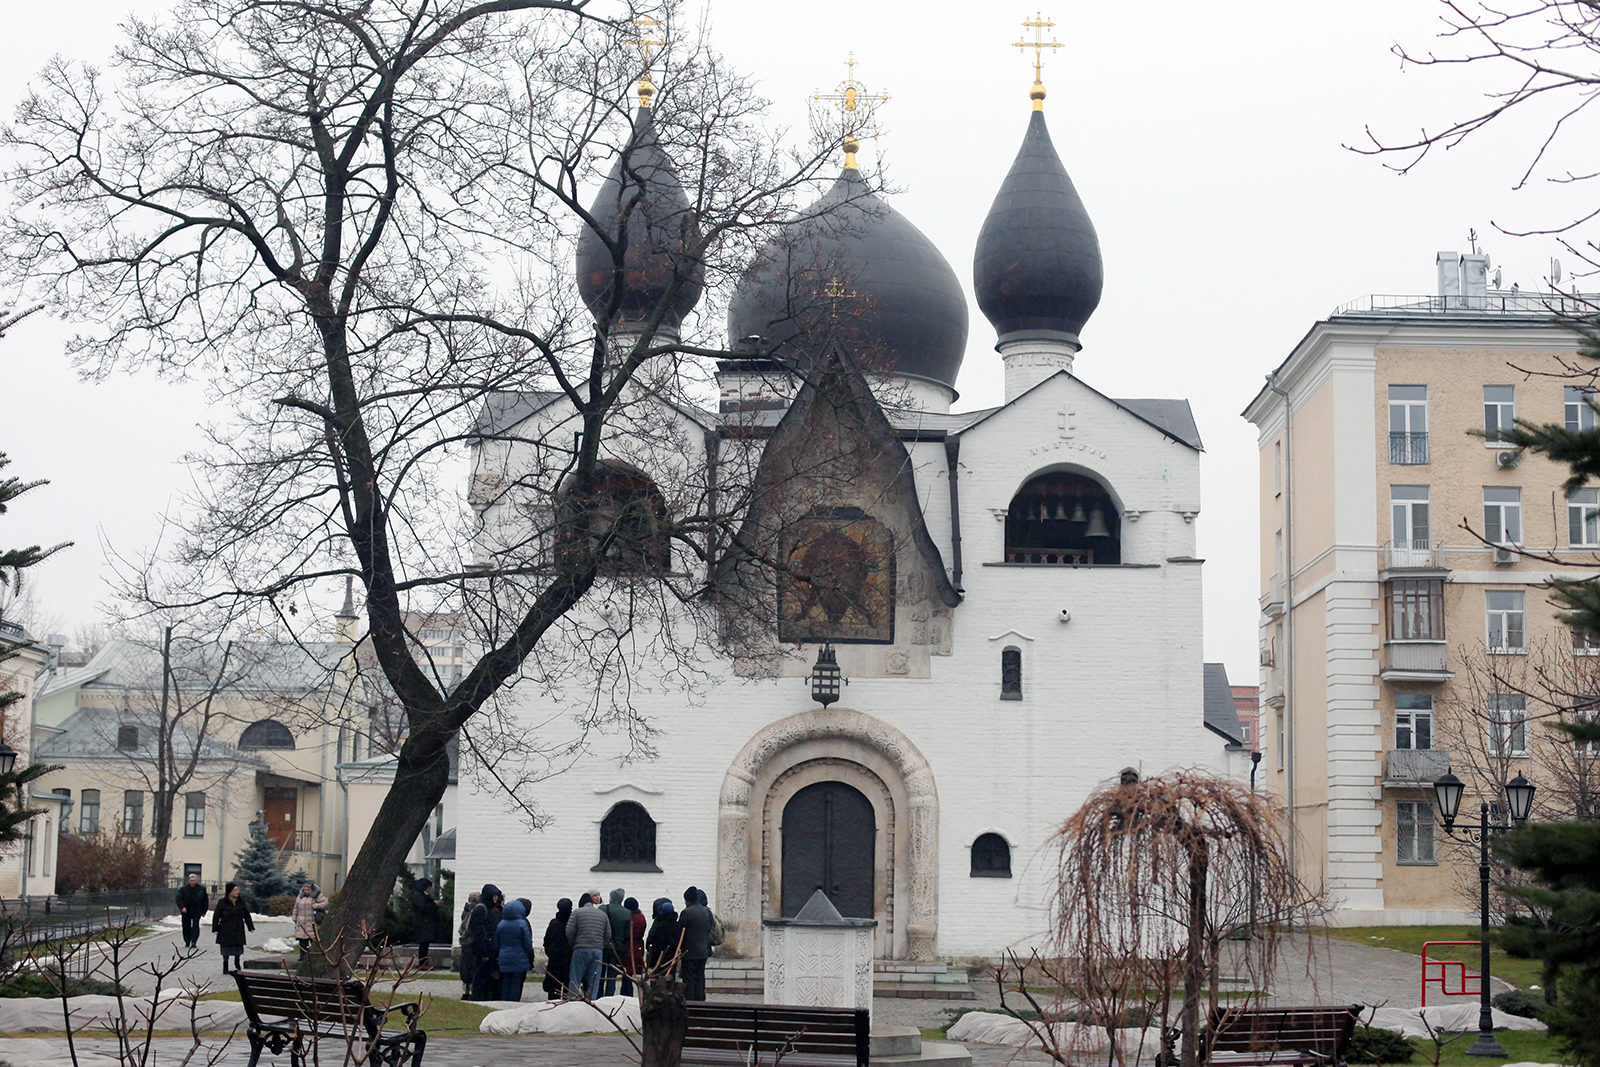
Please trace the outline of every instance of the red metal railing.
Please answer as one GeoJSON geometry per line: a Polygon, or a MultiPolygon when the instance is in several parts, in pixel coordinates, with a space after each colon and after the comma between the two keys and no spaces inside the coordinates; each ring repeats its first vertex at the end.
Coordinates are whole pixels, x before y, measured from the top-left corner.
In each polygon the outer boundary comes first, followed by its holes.
{"type": "Polygon", "coordinates": [[[1427,1007],[1427,990],[1430,983],[1438,983],[1440,995],[1452,996],[1481,995],[1482,973],[1467,971],[1464,961],[1429,959],[1429,949],[1434,946],[1480,946],[1480,941],[1426,941],[1422,947],[1421,1007],[1427,1007]],[[1448,979],[1451,974],[1457,975],[1459,988],[1451,990],[1448,986],[1448,979]],[[1429,975],[1430,966],[1438,968],[1437,975],[1429,975]],[[1467,988],[1467,981],[1475,980],[1478,984],[1471,988],[1467,988]]]}

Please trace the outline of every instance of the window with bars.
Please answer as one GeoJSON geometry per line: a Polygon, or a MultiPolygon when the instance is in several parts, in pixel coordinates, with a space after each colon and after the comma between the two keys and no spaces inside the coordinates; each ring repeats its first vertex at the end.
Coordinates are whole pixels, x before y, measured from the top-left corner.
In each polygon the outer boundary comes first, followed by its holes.
{"type": "Polygon", "coordinates": [[[1388,390],[1389,397],[1390,447],[1390,462],[1399,465],[1425,464],[1429,462],[1429,450],[1427,404],[1427,387],[1423,385],[1389,385],[1388,390]]]}
{"type": "Polygon", "coordinates": [[[1519,590],[1488,590],[1486,594],[1487,645],[1491,652],[1526,652],[1525,619],[1525,594],[1519,590]]]}
{"type": "Polygon", "coordinates": [[[1432,801],[1398,801],[1396,805],[1396,824],[1397,862],[1403,864],[1436,864],[1435,829],[1432,801]]]}
{"type": "Polygon", "coordinates": [[[201,792],[187,794],[185,801],[184,828],[184,837],[199,838],[204,836],[205,812],[205,794],[201,792]]]}
{"type": "Polygon", "coordinates": [[[971,850],[971,877],[1012,878],[1010,844],[1000,835],[992,832],[979,835],[974,841],[971,850]]]}
{"type": "Polygon", "coordinates": [[[618,870],[659,871],[655,864],[656,850],[656,823],[639,803],[624,801],[614,805],[602,821],[600,829],[600,861],[593,870],[618,870]]]}
{"type": "Polygon", "coordinates": [[[1001,666],[1001,700],[1022,700],[1022,660],[1020,648],[1008,647],[1002,651],[1001,666]]]}
{"type": "Polygon", "coordinates": [[[1398,579],[1389,582],[1386,595],[1388,600],[1389,640],[1445,640],[1442,579],[1398,579]]]}

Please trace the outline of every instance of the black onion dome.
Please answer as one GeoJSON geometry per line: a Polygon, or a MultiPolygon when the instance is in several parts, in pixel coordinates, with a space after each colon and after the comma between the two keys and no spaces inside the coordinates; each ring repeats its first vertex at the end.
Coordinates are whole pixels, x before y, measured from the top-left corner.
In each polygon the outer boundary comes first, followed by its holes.
{"type": "MultiPolygon", "coordinates": [[[[606,179],[590,209],[603,233],[620,234],[619,220],[627,214],[622,275],[623,291],[616,315],[620,321],[637,321],[649,316],[666,293],[677,269],[689,272],[668,309],[663,324],[675,329],[699,300],[703,287],[703,264],[688,261],[686,252],[699,235],[691,205],[671,162],[657,142],[652,108],[640,107],[629,143],[606,179]]],[[[598,319],[607,312],[617,274],[613,254],[593,228],[585,227],[578,241],[576,260],[578,290],[589,310],[598,319]]]]}
{"type": "Polygon", "coordinates": [[[728,314],[730,347],[754,347],[805,369],[821,365],[830,342],[838,339],[867,369],[935,382],[953,389],[965,351],[968,325],[967,302],[954,271],[932,242],[912,224],[872,193],[856,168],[848,167],[805,217],[761,250],[733,296],[728,314]]]}
{"type": "Polygon", "coordinates": [[[1073,343],[1101,300],[1103,269],[1098,239],[1085,207],[1052,144],[1042,110],[1034,110],[1018,154],[981,228],[974,255],[974,283],[980,308],[996,329],[1000,342],[1027,337],[1060,337],[1073,343]]]}

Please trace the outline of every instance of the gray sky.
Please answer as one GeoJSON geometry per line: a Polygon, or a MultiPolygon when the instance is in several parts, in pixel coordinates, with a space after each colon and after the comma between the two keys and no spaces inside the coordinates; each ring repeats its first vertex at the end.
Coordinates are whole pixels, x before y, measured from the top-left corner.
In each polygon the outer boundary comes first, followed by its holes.
{"type": "MultiPolygon", "coordinates": [[[[1537,290],[1555,251],[1549,239],[1503,237],[1494,230],[1546,224],[1568,210],[1555,186],[1512,189],[1540,131],[1536,123],[1495,130],[1401,178],[1340,146],[1361,139],[1364,124],[1395,136],[1465,114],[1486,82],[1471,70],[1402,72],[1388,49],[1395,39],[1425,47],[1438,25],[1434,0],[1349,0],[1333,7],[1268,0],[1157,0],[1152,3],[1046,4],[1062,48],[1046,61],[1047,113],[1053,139],[1098,229],[1105,261],[1105,298],[1085,329],[1075,373],[1105,394],[1189,398],[1206,444],[1199,543],[1205,566],[1205,656],[1225,662],[1235,683],[1256,680],[1258,565],[1255,436],[1238,413],[1311,324],[1345,301],[1370,293],[1430,293],[1435,251],[1464,249],[1472,226],[1510,283],[1537,290]]],[[[973,241],[1029,119],[1030,62],[1013,46],[1034,7],[948,2],[875,4],[833,0],[797,4],[720,0],[709,12],[716,45],[763,78],[776,121],[800,124],[810,92],[834,88],[853,49],[860,80],[890,94],[878,140],[865,146],[864,163],[879,152],[901,194],[894,205],[939,245],[970,294],[973,241]]],[[[153,538],[159,515],[188,481],[179,453],[198,444],[199,392],[125,377],[97,387],[78,383],[60,352],[64,328],[37,316],[0,342],[7,401],[0,419],[0,446],[14,461],[8,473],[53,480],[12,509],[0,529],[5,545],[73,539],[78,545],[30,575],[44,612],[66,625],[89,620],[104,593],[101,543],[133,551],[153,538]]],[[[99,61],[116,41],[115,22],[130,10],[161,11],[155,0],[57,0],[8,9],[0,51],[0,101],[19,99],[32,72],[53,52],[99,61]]],[[[958,409],[999,403],[1003,383],[992,332],[975,305],[958,409]]]]}

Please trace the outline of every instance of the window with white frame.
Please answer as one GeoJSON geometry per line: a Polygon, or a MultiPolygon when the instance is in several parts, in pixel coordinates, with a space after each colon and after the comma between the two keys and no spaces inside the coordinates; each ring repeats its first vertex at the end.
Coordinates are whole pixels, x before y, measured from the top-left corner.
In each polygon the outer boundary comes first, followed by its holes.
{"type": "Polygon", "coordinates": [[[205,812],[205,794],[201,792],[187,794],[185,802],[184,829],[184,837],[199,838],[204,836],[205,812]]]}
{"type": "Polygon", "coordinates": [[[79,832],[83,834],[95,834],[99,828],[101,797],[101,792],[97,789],[83,789],[80,795],[79,806],[79,832]]]}
{"type": "Polygon", "coordinates": [[[1404,864],[1436,864],[1435,831],[1432,801],[1402,801],[1396,803],[1396,820],[1397,862],[1404,864]]]}
{"type": "Polygon", "coordinates": [[[1565,413],[1565,427],[1570,431],[1581,431],[1594,429],[1596,424],[1596,412],[1594,406],[1595,390],[1583,387],[1565,386],[1563,390],[1565,413]]]}
{"type": "Polygon", "coordinates": [[[1525,593],[1519,590],[1486,590],[1487,642],[1489,650],[1496,652],[1521,652],[1526,650],[1525,623],[1525,593]]]}
{"type": "Polygon", "coordinates": [[[1492,448],[1510,446],[1501,438],[1501,433],[1514,427],[1515,419],[1515,387],[1510,385],[1484,385],[1483,390],[1484,424],[1485,444],[1492,448]]]}
{"type": "Polygon", "coordinates": [[[1424,750],[1432,748],[1433,696],[1423,693],[1397,693],[1395,697],[1395,749],[1424,750]]]}
{"type": "Polygon", "coordinates": [[[1395,485],[1390,487],[1393,542],[1396,549],[1418,551],[1426,551],[1431,547],[1429,504],[1430,491],[1428,486],[1404,485],[1395,485]]]}
{"type": "Polygon", "coordinates": [[[1600,489],[1578,489],[1568,494],[1568,508],[1569,542],[1572,547],[1600,547],[1600,489]]]}
{"type": "MultiPolygon", "coordinates": [[[[1575,707],[1573,714],[1574,721],[1584,724],[1593,724],[1600,721],[1600,699],[1594,699],[1575,707]]],[[[1575,757],[1579,759],[1594,759],[1600,756],[1600,741],[1574,740],[1573,745],[1575,757]]]]}
{"type": "Polygon", "coordinates": [[[1588,631],[1575,628],[1569,628],[1573,655],[1600,655],[1600,637],[1588,631]]]}
{"type": "Polygon", "coordinates": [[[1445,639],[1442,579],[1396,579],[1386,583],[1387,616],[1389,621],[1389,641],[1422,640],[1441,641],[1445,639]]]}
{"type": "Polygon", "coordinates": [[[1497,694],[1490,697],[1488,710],[1487,752],[1491,757],[1522,757],[1528,755],[1528,718],[1526,698],[1523,694],[1497,694]]]}
{"type": "Polygon", "coordinates": [[[140,836],[143,832],[143,792],[139,790],[125,790],[124,795],[124,803],[122,825],[122,834],[126,836],[140,836]]]}
{"type": "Polygon", "coordinates": [[[1247,746],[1251,745],[1253,741],[1253,732],[1251,720],[1241,719],[1240,723],[1241,733],[1241,740],[1247,746]]]}
{"type": "Polygon", "coordinates": [[[1484,487],[1484,538],[1492,544],[1520,544],[1522,540],[1521,505],[1520,487],[1484,487]]]}
{"type": "Polygon", "coordinates": [[[1424,464],[1429,462],[1427,405],[1427,387],[1423,385],[1389,385],[1390,463],[1405,465],[1424,464]]]}

